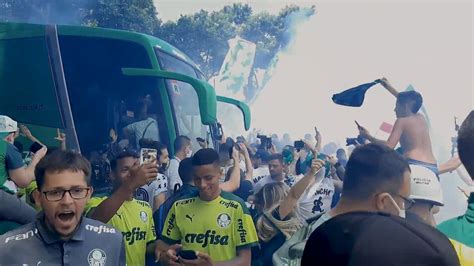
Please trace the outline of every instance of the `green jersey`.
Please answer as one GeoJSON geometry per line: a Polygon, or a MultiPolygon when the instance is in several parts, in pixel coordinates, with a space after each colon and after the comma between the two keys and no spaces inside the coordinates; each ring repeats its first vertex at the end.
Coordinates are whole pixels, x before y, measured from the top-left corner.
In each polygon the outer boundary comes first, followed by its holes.
{"type": "Polygon", "coordinates": [[[238,249],[250,248],[251,246],[258,245],[258,240],[254,224],[245,203],[241,199],[230,193],[226,192],[222,192],[219,197],[212,201],[204,201],[199,198],[198,192],[195,193],[176,201],[173,205],[167,216],[162,233],[163,241],[169,244],[181,243],[184,250],[193,250],[207,253],[215,262],[231,260],[236,257],[238,249]]]}
{"type": "MultiPolygon", "coordinates": [[[[130,201],[125,201],[116,213],[108,223],[106,223],[121,231],[125,242],[126,258],[127,265],[145,265],[145,256],[147,244],[154,242],[156,238],[151,208],[148,202],[133,199],[130,201]]],[[[90,199],[86,206],[86,213],[88,213],[108,197],[95,197],[90,199]]]]}

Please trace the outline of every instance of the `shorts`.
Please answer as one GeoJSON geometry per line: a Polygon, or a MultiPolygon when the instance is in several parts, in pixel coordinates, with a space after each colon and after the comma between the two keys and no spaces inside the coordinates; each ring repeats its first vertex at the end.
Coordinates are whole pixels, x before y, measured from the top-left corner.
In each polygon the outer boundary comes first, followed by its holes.
{"type": "Polygon", "coordinates": [[[424,162],[418,160],[407,158],[406,159],[409,165],[415,165],[422,166],[430,170],[437,176],[437,177],[439,181],[439,170],[437,164],[433,164],[424,162]]]}

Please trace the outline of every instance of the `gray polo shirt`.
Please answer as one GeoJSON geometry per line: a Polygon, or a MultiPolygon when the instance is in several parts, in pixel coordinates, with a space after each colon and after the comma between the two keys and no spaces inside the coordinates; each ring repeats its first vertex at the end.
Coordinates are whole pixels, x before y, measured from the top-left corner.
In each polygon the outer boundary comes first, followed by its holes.
{"type": "Polygon", "coordinates": [[[83,217],[80,225],[73,237],[68,241],[65,242],[61,240],[58,234],[51,231],[46,227],[44,220],[44,214],[40,213],[36,221],[0,236],[0,265],[79,265],[100,266],[109,265],[113,266],[120,265],[125,265],[126,261],[125,248],[121,232],[110,226],[88,218],[83,217]]]}

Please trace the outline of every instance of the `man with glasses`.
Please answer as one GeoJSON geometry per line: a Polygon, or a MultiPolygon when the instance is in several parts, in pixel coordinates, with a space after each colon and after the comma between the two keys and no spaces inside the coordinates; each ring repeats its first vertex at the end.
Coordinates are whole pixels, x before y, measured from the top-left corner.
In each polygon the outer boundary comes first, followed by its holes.
{"type": "Polygon", "coordinates": [[[156,236],[152,214],[152,209],[148,202],[138,200],[133,198],[133,194],[138,188],[155,180],[158,173],[158,168],[156,161],[148,164],[139,165],[138,153],[131,151],[123,151],[111,160],[111,178],[114,186],[113,193],[108,197],[97,197],[91,198],[86,207],[88,217],[108,224],[113,226],[121,231],[126,245],[126,257],[127,265],[145,265],[145,259],[146,253],[154,254],[156,236]]]}
{"type": "Polygon", "coordinates": [[[114,228],[100,222],[83,217],[84,208],[92,193],[90,185],[90,174],[91,170],[89,162],[76,152],[57,150],[44,158],[39,162],[35,170],[35,175],[38,189],[34,194],[35,202],[41,205],[42,211],[38,215],[36,221],[6,234],[0,237],[0,265],[114,265],[125,265],[125,246],[120,232],[114,228]]]}

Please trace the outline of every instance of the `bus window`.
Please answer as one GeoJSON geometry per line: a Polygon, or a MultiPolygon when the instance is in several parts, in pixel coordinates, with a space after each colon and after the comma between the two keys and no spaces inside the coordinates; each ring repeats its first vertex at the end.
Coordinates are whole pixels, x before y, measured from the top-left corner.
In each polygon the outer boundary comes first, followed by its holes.
{"type": "Polygon", "coordinates": [[[114,135],[118,135],[117,142],[120,142],[120,148],[130,147],[137,148],[140,136],[155,140],[159,140],[169,145],[167,129],[166,130],[162,100],[159,93],[159,84],[164,82],[155,78],[123,76],[121,70],[124,67],[151,68],[150,60],[144,48],[136,43],[120,40],[93,37],[60,36],[60,46],[69,98],[77,134],[82,153],[88,157],[97,153],[102,154],[108,147],[114,135]]]}
{"type": "Polygon", "coordinates": [[[242,112],[237,106],[227,103],[218,101],[217,104],[217,116],[218,120],[222,125],[225,137],[231,137],[235,140],[237,136],[242,136],[246,137],[247,135],[245,129],[243,117],[242,112]]]}
{"type": "MultiPolygon", "coordinates": [[[[193,144],[193,151],[199,150],[199,146],[196,140],[197,136],[206,139],[208,135],[207,126],[202,124],[201,119],[198,98],[197,94],[192,86],[186,83],[174,80],[166,80],[165,84],[167,85],[168,93],[174,108],[178,133],[180,135],[184,135],[189,137],[193,144]]],[[[185,62],[158,49],[155,49],[161,67],[167,71],[180,73],[198,79],[196,72],[193,67],[185,62]]]]}

